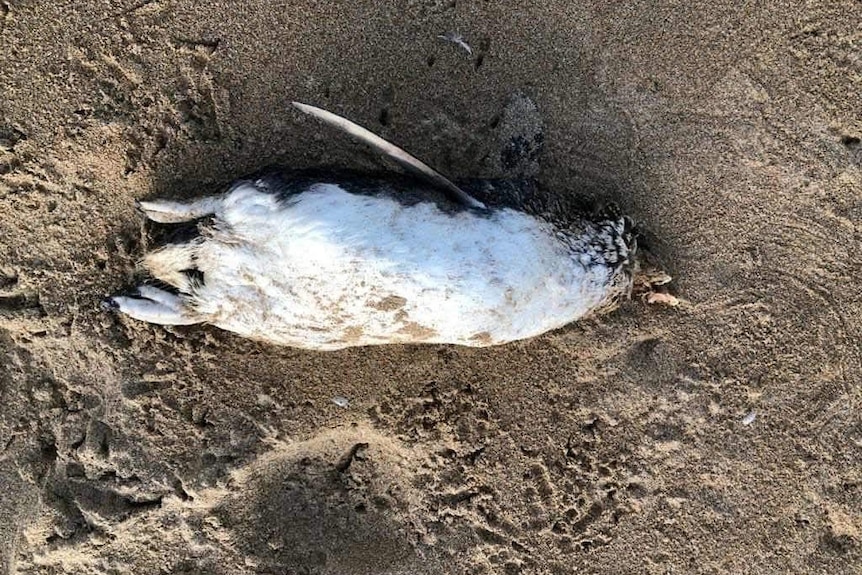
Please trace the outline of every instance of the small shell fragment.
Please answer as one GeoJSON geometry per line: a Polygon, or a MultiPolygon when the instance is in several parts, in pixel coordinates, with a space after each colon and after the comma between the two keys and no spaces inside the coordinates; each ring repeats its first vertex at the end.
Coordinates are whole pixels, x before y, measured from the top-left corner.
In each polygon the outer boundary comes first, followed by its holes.
{"type": "Polygon", "coordinates": [[[751,424],[755,421],[757,417],[757,413],[754,411],[752,411],[743,417],[742,422],[743,425],[747,426],[751,424]]]}
{"type": "Polygon", "coordinates": [[[350,401],[346,397],[340,396],[335,396],[330,400],[337,406],[343,408],[349,407],[350,401]]]}
{"type": "Polygon", "coordinates": [[[674,296],[667,293],[653,292],[646,295],[646,300],[647,304],[655,304],[664,305],[672,307],[679,306],[680,300],[674,296]]]}
{"type": "Polygon", "coordinates": [[[460,47],[470,55],[472,55],[472,49],[461,34],[453,31],[450,31],[437,37],[441,39],[452,43],[460,47]]]}

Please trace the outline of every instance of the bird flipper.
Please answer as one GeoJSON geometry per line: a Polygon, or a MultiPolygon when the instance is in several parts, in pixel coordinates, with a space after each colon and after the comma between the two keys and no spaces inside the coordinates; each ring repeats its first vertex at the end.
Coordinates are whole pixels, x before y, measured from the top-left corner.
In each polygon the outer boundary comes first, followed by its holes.
{"type": "Polygon", "coordinates": [[[485,209],[485,205],[468,194],[446,177],[414,156],[363,127],[341,116],[314,106],[297,102],[292,102],[293,106],[301,111],[318,119],[330,126],[340,130],[358,139],[380,153],[390,158],[403,167],[422,177],[430,183],[446,192],[455,201],[467,207],[485,209]]]}

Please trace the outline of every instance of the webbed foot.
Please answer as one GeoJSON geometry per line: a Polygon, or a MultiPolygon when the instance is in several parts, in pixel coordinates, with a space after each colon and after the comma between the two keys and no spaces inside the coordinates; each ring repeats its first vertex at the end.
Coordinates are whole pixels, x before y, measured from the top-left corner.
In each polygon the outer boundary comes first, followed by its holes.
{"type": "Polygon", "coordinates": [[[161,325],[188,325],[198,323],[202,321],[188,312],[186,304],[179,296],[164,290],[148,285],[142,285],[137,288],[138,296],[111,296],[102,301],[101,306],[103,310],[120,312],[138,320],[161,325]]]}
{"type": "Polygon", "coordinates": [[[215,213],[222,203],[222,197],[208,197],[185,203],[160,200],[146,201],[140,201],[136,202],[137,207],[141,210],[148,219],[160,223],[179,223],[191,221],[215,213]]]}

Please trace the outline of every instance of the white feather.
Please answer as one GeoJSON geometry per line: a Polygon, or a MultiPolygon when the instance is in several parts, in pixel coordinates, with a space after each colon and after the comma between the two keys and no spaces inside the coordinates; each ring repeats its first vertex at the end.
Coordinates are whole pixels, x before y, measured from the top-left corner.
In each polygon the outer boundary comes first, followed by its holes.
{"type": "Polygon", "coordinates": [[[406,206],[386,196],[354,195],[334,184],[321,184],[287,199],[257,190],[249,181],[229,191],[215,210],[215,225],[193,244],[196,267],[203,273],[203,282],[191,285],[190,293],[182,296],[196,318],[245,336],[294,347],[329,350],[358,345],[427,342],[485,346],[531,337],[572,322],[607,301],[611,271],[590,248],[588,238],[582,238],[583,249],[574,252],[557,239],[550,224],[509,208],[482,215],[469,211],[446,213],[430,202],[406,206]]]}

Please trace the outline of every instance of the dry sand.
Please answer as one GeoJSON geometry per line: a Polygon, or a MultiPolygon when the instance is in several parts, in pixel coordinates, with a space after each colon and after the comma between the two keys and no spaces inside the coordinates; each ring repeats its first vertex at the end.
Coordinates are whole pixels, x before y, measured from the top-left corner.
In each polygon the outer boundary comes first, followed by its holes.
{"type": "Polygon", "coordinates": [[[11,573],[287,573],[370,574],[862,573],[862,255],[862,27],[858,1],[764,2],[508,2],[420,0],[335,2],[50,1],[0,0],[0,557],[11,573]],[[508,127],[504,105],[518,92],[535,102],[544,124],[540,180],[553,193],[616,202],[644,224],[688,305],[670,310],[632,302],[614,314],[520,344],[478,351],[441,346],[362,349],[322,354],[258,345],[206,326],[166,330],[100,312],[100,297],[132,284],[151,232],[134,208],[134,199],[212,193],[234,178],[265,165],[375,167],[372,156],[287,108],[293,98],[332,109],[377,130],[455,177],[500,175],[500,134],[508,127]],[[472,56],[437,35],[458,30],[474,48],[472,56]]]}

